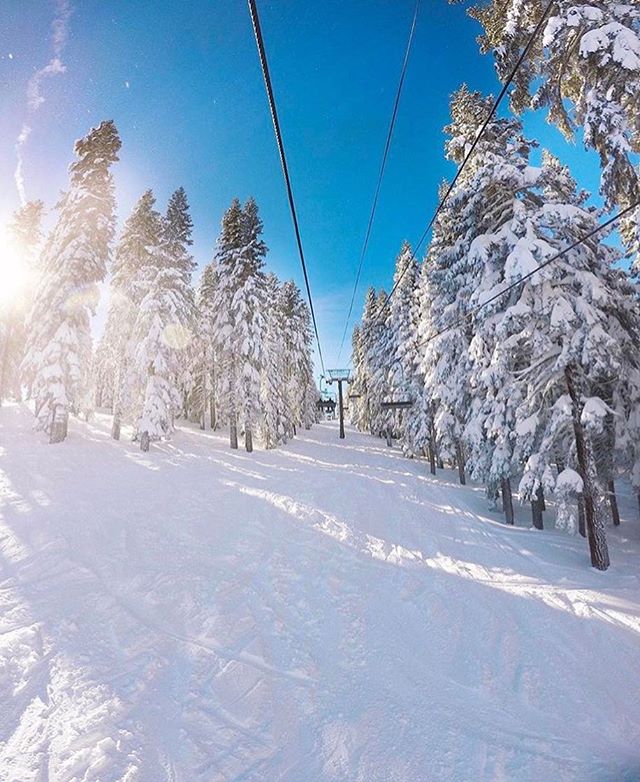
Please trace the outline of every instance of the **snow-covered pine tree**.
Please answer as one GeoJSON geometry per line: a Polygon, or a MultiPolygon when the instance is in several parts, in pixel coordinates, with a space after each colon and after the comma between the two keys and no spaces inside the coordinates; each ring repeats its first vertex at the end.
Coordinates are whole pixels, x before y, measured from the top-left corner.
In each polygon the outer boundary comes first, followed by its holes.
{"type": "MultiPolygon", "coordinates": [[[[388,323],[389,327],[389,348],[387,372],[387,394],[392,401],[410,401],[416,404],[419,385],[416,381],[415,368],[417,333],[417,323],[416,290],[419,268],[409,243],[405,241],[397,258],[394,277],[395,292],[389,305],[388,323]]],[[[415,412],[410,408],[405,410],[401,409],[390,413],[397,436],[402,439],[406,450],[411,453],[407,446],[405,435],[405,423],[415,412]]]]}
{"type": "Polygon", "coordinates": [[[315,385],[313,379],[313,370],[311,358],[311,320],[308,308],[301,298],[300,291],[291,279],[282,285],[278,309],[281,323],[281,336],[284,359],[285,426],[289,437],[295,435],[297,428],[301,426],[308,428],[315,418],[315,411],[311,397],[315,395],[315,385]]]}
{"type": "Polygon", "coordinates": [[[232,304],[234,313],[238,362],[238,403],[245,434],[245,449],[250,453],[253,449],[253,433],[257,427],[260,415],[260,394],[261,372],[264,361],[264,339],[266,327],[265,316],[266,283],[263,268],[267,249],[261,237],[263,229],[255,200],[251,197],[244,206],[242,223],[243,233],[243,246],[241,254],[241,265],[235,269],[238,282],[238,288],[232,304]]]}
{"type": "Polygon", "coordinates": [[[218,379],[214,329],[215,313],[214,309],[218,275],[215,263],[209,263],[203,270],[196,298],[196,324],[194,337],[188,348],[190,382],[188,387],[187,406],[187,414],[189,419],[200,423],[203,430],[208,409],[211,429],[217,428],[219,417],[217,399],[218,379]]]}
{"type": "Polygon", "coordinates": [[[35,403],[38,426],[58,440],[66,438],[66,417],[69,412],[77,409],[84,394],[91,351],[90,319],[98,300],[98,283],[105,278],[115,226],[115,205],[113,181],[109,168],[116,160],[121,144],[114,122],[105,121],[76,143],[74,149],[77,159],[71,164],[69,188],[58,204],[59,215],[56,225],[45,246],[42,263],[42,275],[28,321],[27,351],[23,364],[24,375],[35,403]],[[52,432],[52,426],[56,415],[60,425],[52,432]]]}
{"type": "Polygon", "coordinates": [[[223,217],[222,231],[218,243],[216,262],[219,277],[217,286],[215,312],[216,316],[215,331],[223,376],[224,394],[229,412],[231,448],[237,447],[237,431],[238,417],[245,432],[245,448],[251,452],[253,433],[260,414],[260,376],[263,360],[263,344],[265,328],[264,307],[266,282],[263,269],[266,247],[261,239],[262,227],[255,201],[249,198],[243,209],[236,198],[223,217]]]}
{"type": "Polygon", "coordinates": [[[265,316],[266,324],[264,342],[264,360],[261,373],[261,403],[262,411],[261,436],[266,448],[274,448],[286,441],[288,426],[285,395],[286,379],[286,362],[283,343],[281,313],[279,308],[280,296],[280,283],[275,273],[269,273],[266,277],[265,300],[265,316]]]}
{"type": "Polygon", "coordinates": [[[376,292],[373,287],[369,287],[365,296],[365,300],[359,333],[359,338],[357,359],[356,374],[352,387],[360,396],[358,402],[358,418],[355,423],[361,431],[373,431],[373,416],[372,379],[374,371],[373,357],[376,351],[376,337],[379,332],[379,327],[374,325],[377,311],[377,301],[376,292]]]}
{"type": "Polygon", "coordinates": [[[188,291],[188,295],[181,305],[186,308],[183,324],[174,326],[170,338],[177,344],[182,346],[180,354],[183,360],[179,372],[178,383],[181,389],[183,401],[183,417],[188,415],[187,406],[189,390],[192,383],[190,360],[192,342],[196,324],[195,294],[191,286],[192,276],[196,266],[189,249],[193,243],[192,238],[193,223],[189,211],[188,201],[184,188],[180,187],[171,196],[168,203],[164,224],[164,239],[166,256],[171,267],[181,277],[181,288],[184,294],[188,291]]]}
{"type": "MultiPolygon", "coordinates": [[[[593,0],[556,0],[540,34],[516,74],[511,99],[512,108],[519,114],[527,108],[547,107],[549,119],[569,138],[581,127],[585,145],[598,151],[602,168],[601,191],[608,208],[628,206],[640,198],[640,182],[635,156],[640,150],[640,5],[628,2],[597,2],[593,0]]],[[[492,0],[487,4],[477,6],[469,12],[483,25],[484,33],[479,39],[482,52],[494,52],[499,78],[506,80],[547,7],[547,0],[492,0]]],[[[627,223],[627,239],[631,242],[632,220],[627,223]]]]}
{"type": "Polygon", "coordinates": [[[215,350],[220,370],[220,401],[224,419],[229,422],[231,448],[238,448],[237,427],[238,408],[237,395],[237,361],[234,328],[235,324],[232,303],[238,287],[235,272],[243,244],[242,208],[238,199],[234,199],[224,215],[214,260],[218,276],[213,305],[214,322],[215,350]]]}
{"type": "Polygon", "coordinates": [[[172,432],[175,418],[181,409],[183,400],[179,383],[184,361],[184,353],[189,344],[194,313],[193,292],[190,283],[190,271],[185,270],[184,257],[175,253],[175,245],[166,218],[157,220],[158,239],[142,272],[147,291],[140,304],[132,334],[134,350],[131,372],[132,386],[138,393],[137,435],[142,450],[148,450],[150,441],[164,437],[172,432]]]}
{"type": "Polygon", "coordinates": [[[435,332],[433,303],[433,297],[427,265],[423,264],[419,272],[414,293],[415,322],[414,353],[413,365],[411,368],[412,386],[415,393],[415,401],[406,420],[403,445],[406,455],[411,456],[426,454],[429,459],[431,473],[435,475],[437,463],[442,465],[435,427],[435,407],[430,388],[425,387],[423,370],[424,366],[424,349],[435,332]]]}
{"type": "Polygon", "coordinates": [[[366,430],[366,403],[365,394],[366,384],[364,364],[362,332],[360,326],[361,325],[355,324],[352,334],[352,352],[351,356],[353,369],[349,386],[350,395],[352,398],[350,404],[350,418],[351,422],[358,430],[362,431],[366,430]]]}
{"type": "Polygon", "coordinates": [[[122,418],[135,414],[137,402],[132,396],[130,385],[132,378],[130,371],[134,353],[131,339],[141,303],[148,291],[149,279],[149,269],[153,268],[161,239],[162,227],[161,216],[155,208],[155,198],[151,190],[147,190],[139,199],[125,223],[115,251],[111,270],[109,311],[104,333],[98,346],[96,359],[97,391],[97,405],[102,406],[111,406],[113,414],[112,436],[119,440],[122,418]]]}
{"type": "MultiPolygon", "coordinates": [[[[466,262],[469,267],[468,278],[474,286],[468,301],[472,310],[492,297],[503,283],[505,267],[514,246],[527,231],[525,214],[529,205],[540,200],[532,191],[540,172],[529,165],[529,154],[532,143],[524,138],[521,123],[513,118],[494,118],[488,125],[469,166],[462,174],[460,182],[466,196],[467,235],[466,262]]],[[[472,397],[466,416],[464,431],[468,462],[472,469],[472,477],[485,483],[491,502],[500,489],[507,523],[514,524],[511,478],[518,470],[513,451],[517,391],[508,368],[496,356],[496,323],[508,300],[499,299],[472,314],[468,324],[472,336],[464,362],[467,383],[472,397]]],[[[487,115],[492,100],[463,89],[456,96],[464,106],[465,114],[456,116],[450,130],[452,138],[448,148],[456,163],[460,163],[465,151],[477,135],[480,124],[487,115]]]]}
{"type": "MultiPolygon", "coordinates": [[[[477,389],[472,389],[470,346],[476,330],[467,313],[477,304],[499,265],[501,256],[488,234],[509,219],[513,212],[515,193],[526,184],[528,144],[522,137],[520,123],[516,120],[495,118],[487,127],[472,157],[436,220],[426,260],[425,278],[421,283],[422,288],[429,287],[428,312],[420,315],[427,318],[427,330],[432,332],[421,353],[420,366],[427,398],[423,400],[423,411],[432,413],[437,441],[442,452],[455,458],[461,483],[465,483],[467,458],[465,437],[475,443],[472,466],[476,476],[489,482],[490,455],[478,463],[479,446],[488,444],[483,421],[472,417],[479,414],[483,400],[477,389]]],[[[476,136],[478,129],[489,113],[492,101],[462,86],[451,98],[451,123],[444,129],[450,137],[446,144],[446,157],[459,165],[476,136]]]]}
{"type": "MultiPolygon", "coordinates": [[[[612,266],[619,256],[616,251],[595,239],[579,245],[511,291],[506,308],[497,322],[496,362],[504,363],[512,375],[517,393],[516,428],[518,456],[526,462],[520,489],[523,498],[534,500],[540,487],[554,491],[559,504],[559,522],[573,527],[567,502],[579,495],[583,501],[592,563],[598,569],[607,569],[609,562],[605,531],[604,489],[599,483],[594,439],[603,432],[610,409],[600,395],[638,373],[637,341],[639,330],[637,294],[624,272],[612,266]],[[553,464],[558,466],[559,475],[554,475],[553,464]]],[[[544,190],[537,204],[530,202],[522,219],[511,226],[518,239],[506,263],[502,280],[496,280],[496,285],[513,282],[596,227],[600,213],[585,207],[586,193],[578,193],[569,172],[545,152],[540,180],[544,190]]]]}
{"type": "Polygon", "coordinates": [[[33,303],[34,292],[38,282],[39,262],[39,252],[42,240],[42,231],[41,224],[44,205],[41,200],[27,203],[15,212],[9,231],[8,241],[11,242],[13,252],[7,254],[7,259],[20,265],[20,269],[15,273],[23,280],[19,290],[14,291],[12,296],[0,304],[0,401],[11,396],[17,399],[21,398],[20,365],[24,356],[26,336],[26,319],[33,303]]]}

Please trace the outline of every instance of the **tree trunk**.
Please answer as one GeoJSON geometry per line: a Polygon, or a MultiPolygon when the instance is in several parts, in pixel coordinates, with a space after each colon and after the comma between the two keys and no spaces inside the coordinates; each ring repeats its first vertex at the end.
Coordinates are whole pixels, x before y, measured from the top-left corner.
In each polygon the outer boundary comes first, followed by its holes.
{"type": "Polygon", "coordinates": [[[512,493],[510,478],[508,477],[502,479],[501,484],[502,489],[503,507],[507,524],[512,525],[514,524],[514,513],[512,493]]]}
{"type": "Polygon", "coordinates": [[[246,427],[245,432],[245,448],[248,453],[253,452],[252,432],[250,427],[246,427]]]}
{"type": "Polygon", "coordinates": [[[432,475],[436,475],[436,461],[435,457],[433,441],[431,440],[428,446],[428,453],[430,468],[430,472],[432,475]]]}
{"type": "Polygon", "coordinates": [[[544,503],[544,496],[542,487],[538,487],[536,494],[536,496],[531,503],[532,511],[532,524],[536,529],[543,530],[544,527],[543,522],[543,511],[546,509],[544,503]]]}
{"type": "Polygon", "coordinates": [[[586,526],[585,505],[583,497],[578,497],[578,532],[582,537],[586,538],[586,526]]]}
{"type": "Polygon", "coordinates": [[[610,479],[607,486],[608,490],[608,495],[612,518],[614,526],[620,526],[620,517],[615,488],[614,480],[610,479]]]}
{"type": "Polygon", "coordinates": [[[148,452],[150,447],[150,437],[148,431],[143,431],[140,436],[140,450],[143,452],[148,452]]]}
{"type": "Polygon", "coordinates": [[[238,449],[238,444],[237,425],[236,414],[232,412],[230,420],[230,449],[238,449]]]}
{"type": "Polygon", "coordinates": [[[217,419],[215,399],[215,370],[212,366],[211,373],[211,389],[209,398],[210,418],[210,428],[214,430],[217,428],[217,419]]]}
{"type": "Polygon", "coordinates": [[[393,444],[391,427],[388,426],[385,431],[386,437],[386,445],[390,448],[393,444]]]}
{"type": "Polygon", "coordinates": [[[121,420],[120,411],[115,411],[113,418],[111,432],[111,437],[115,440],[119,440],[121,431],[121,420]]]}
{"type": "Polygon", "coordinates": [[[66,439],[68,430],[68,418],[69,414],[64,405],[58,404],[54,409],[49,440],[50,444],[55,444],[63,441],[66,439]]]}
{"type": "Polygon", "coordinates": [[[455,445],[456,455],[456,459],[459,475],[459,481],[461,485],[466,485],[465,464],[463,449],[461,441],[456,441],[455,445]]]}
{"type": "Polygon", "coordinates": [[[593,567],[600,570],[606,570],[610,564],[601,499],[598,492],[594,458],[589,439],[585,432],[581,422],[582,405],[580,399],[579,382],[575,366],[570,365],[565,368],[565,378],[569,395],[572,401],[572,415],[577,457],[579,472],[583,481],[584,510],[586,531],[589,543],[591,562],[593,567]]]}

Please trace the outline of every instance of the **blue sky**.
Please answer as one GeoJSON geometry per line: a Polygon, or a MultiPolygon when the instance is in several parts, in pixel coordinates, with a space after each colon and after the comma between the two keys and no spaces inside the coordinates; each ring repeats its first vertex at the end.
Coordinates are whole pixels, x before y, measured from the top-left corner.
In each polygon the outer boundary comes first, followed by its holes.
{"type": "MultiPolygon", "coordinates": [[[[67,39],[61,55],[66,71],[41,80],[42,106],[29,113],[26,93],[29,79],[52,58],[51,24],[57,13],[55,0],[2,0],[0,15],[0,222],[20,204],[14,182],[16,140],[25,121],[33,130],[23,149],[26,197],[43,199],[50,208],[65,185],[74,140],[103,119],[114,118],[123,140],[121,160],[115,169],[119,219],[125,218],[138,196],[149,187],[156,193],[160,209],[176,186],[186,187],[194,221],[194,254],[200,265],[210,261],[222,214],[233,197],[256,196],[264,223],[269,266],[284,279],[293,277],[302,288],[302,278],[246,0],[72,0],[67,39]]],[[[415,0],[258,0],[327,366],[335,365],[415,0]]],[[[395,256],[403,239],[418,240],[435,206],[438,183],[455,169],[443,159],[443,126],[447,122],[449,94],[463,82],[488,93],[499,90],[490,56],[480,56],[476,45],[479,26],[465,15],[465,4],[449,5],[445,0],[423,0],[398,120],[355,311],[358,315],[367,284],[390,286],[395,256]]],[[[599,172],[596,156],[568,143],[538,115],[526,117],[526,130],[570,164],[580,184],[596,192],[599,172]]]]}

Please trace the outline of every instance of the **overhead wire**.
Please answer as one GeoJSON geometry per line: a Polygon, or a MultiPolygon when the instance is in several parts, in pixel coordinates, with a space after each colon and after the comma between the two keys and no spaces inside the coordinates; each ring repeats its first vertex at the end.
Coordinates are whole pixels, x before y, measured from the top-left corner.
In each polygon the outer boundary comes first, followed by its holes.
{"type": "Polygon", "coordinates": [[[503,86],[494,102],[490,111],[464,158],[452,181],[447,188],[422,235],[413,249],[411,258],[393,286],[389,295],[379,311],[374,324],[380,320],[385,310],[411,264],[434,224],[462,173],[473,154],[488,125],[495,115],[500,105],[519,69],[524,61],[549,14],[556,0],[550,0],[503,86]]]}
{"type": "Polygon", "coordinates": [[[323,375],[326,375],[321,345],[305,257],[291,182],[277,110],[259,17],[258,11],[255,0],[248,0],[249,9],[270,109],[280,160],[285,182],[290,210],[300,259],[319,357],[323,375]]]}
{"type": "Polygon", "coordinates": [[[397,117],[401,97],[414,36],[421,0],[416,0],[415,6],[395,97],[375,189],[360,255],[352,294],[339,348],[337,360],[339,363],[353,309],[365,257],[367,251],[376,212],[383,179],[397,117]]]}

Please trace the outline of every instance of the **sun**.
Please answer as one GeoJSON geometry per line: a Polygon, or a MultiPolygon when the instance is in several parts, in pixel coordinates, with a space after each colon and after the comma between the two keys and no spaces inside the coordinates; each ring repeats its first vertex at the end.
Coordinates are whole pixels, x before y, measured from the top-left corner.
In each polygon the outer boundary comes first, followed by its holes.
{"type": "Polygon", "coordinates": [[[5,231],[0,231],[0,307],[4,308],[18,301],[27,286],[29,275],[24,259],[5,231]]]}

